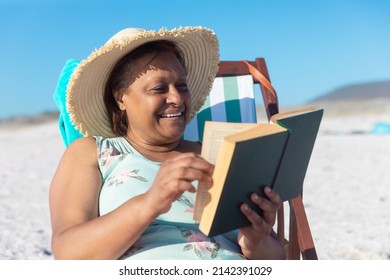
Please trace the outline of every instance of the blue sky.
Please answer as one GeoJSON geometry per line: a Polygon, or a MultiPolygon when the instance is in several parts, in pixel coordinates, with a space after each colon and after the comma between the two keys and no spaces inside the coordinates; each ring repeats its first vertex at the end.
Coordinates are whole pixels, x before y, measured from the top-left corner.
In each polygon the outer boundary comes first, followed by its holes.
{"type": "Polygon", "coordinates": [[[299,105],[339,87],[357,83],[390,80],[390,0],[296,0],[251,0],[229,1],[198,0],[194,1],[154,0],[144,1],[120,0],[116,1],[86,0],[0,0],[0,118],[21,115],[29,115],[56,109],[52,96],[63,64],[69,58],[81,59],[87,57],[91,51],[105,43],[116,32],[127,27],[142,27],[146,29],[172,28],[185,25],[204,26],[215,30],[219,38],[221,60],[253,59],[258,56],[265,57],[272,82],[278,93],[280,105],[299,105]]]}

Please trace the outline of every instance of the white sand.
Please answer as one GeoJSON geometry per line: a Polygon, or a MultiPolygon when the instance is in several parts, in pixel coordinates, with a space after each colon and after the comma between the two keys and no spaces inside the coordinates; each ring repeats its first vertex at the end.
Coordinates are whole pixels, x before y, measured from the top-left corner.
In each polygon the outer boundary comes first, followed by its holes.
{"type": "MultiPolygon", "coordinates": [[[[370,116],[350,117],[344,121],[349,125],[346,130],[339,118],[328,118],[324,119],[311,160],[304,187],[304,200],[319,259],[390,259],[390,135],[354,134],[350,132],[368,132],[376,121],[390,122],[390,115],[370,116]]],[[[0,259],[52,259],[50,245],[50,220],[48,204],[48,189],[53,174],[64,148],[55,122],[15,129],[0,129],[1,160],[0,179],[0,259]]]]}
{"type": "Polygon", "coordinates": [[[322,259],[390,259],[390,139],[390,135],[350,134],[344,134],[352,131],[368,132],[375,123],[380,121],[390,123],[390,114],[380,116],[369,116],[351,117],[341,120],[337,118],[325,119],[321,127],[321,133],[317,140],[305,181],[304,192],[304,201],[318,255],[322,259]],[[324,134],[325,131],[336,134],[324,134]],[[345,129],[343,123],[347,125],[345,129]]]}
{"type": "Polygon", "coordinates": [[[0,156],[1,160],[0,177],[0,250],[0,259],[51,259],[50,238],[51,233],[48,200],[48,191],[50,182],[64,148],[55,122],[15,129],[0,130],[0,141],[2,149],[0,156]]]}

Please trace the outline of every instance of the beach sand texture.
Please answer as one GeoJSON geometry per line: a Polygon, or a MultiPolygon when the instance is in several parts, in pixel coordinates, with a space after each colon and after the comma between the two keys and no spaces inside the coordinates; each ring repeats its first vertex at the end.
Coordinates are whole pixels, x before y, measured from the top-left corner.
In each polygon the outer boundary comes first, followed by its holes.
{"type": "MultiPolygon", "coordinates": [[[[311,159],[304,186],[304,201],[319,259],[372,259],[377,260],[390,258],[390,135],[375,135],[368,133],[377,120],[390,123],[390,115],[361,115],[341,118],[334,117],[324,118],[311,159]],[[343,128],[343,123],[348,125],[343,128]]],[[[0,178],[0,259],[5,260],[19,259],[24,260],[48,260],[53,259],[50,246],[50,237],[51,233],[48,200],[49,185],[59,160],[64,150],[63,144],[55,120],[45,123],[19,127],[0,128],[1,159],[0,178]]]]}

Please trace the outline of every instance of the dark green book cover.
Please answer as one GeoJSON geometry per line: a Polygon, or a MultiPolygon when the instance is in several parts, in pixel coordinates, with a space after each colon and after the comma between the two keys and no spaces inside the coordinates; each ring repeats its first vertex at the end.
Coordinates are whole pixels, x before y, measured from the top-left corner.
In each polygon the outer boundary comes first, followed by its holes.
{"type": "Polygon", "coordinates": [[[283,201],[289,200],[295,197],[301,193],[304,180],[312,152],[323,115],[323,109],[319,109],[303,114],[284,118],[277,121],[277,123],[289,130],[289,139],[286,145],[282,160],[280,164],[279,171],[272,188],[279,193],[283,201]]]}
{"type": "Polygon", "coordinates": [[[243,203],[248,203],[253,210],[261,210],[250,201],[250,194],[254,193],[263,194],[263,189],[266,185],[271,186],[275,178],[288,136],[288,131],[275,134],[235,143],[235,151],[233,156],[222,192],[218,206],[215,213],[214,220],[210,229],[209,236],[216,235],[251,224],[242,213],[239,206],[243,203]]]}

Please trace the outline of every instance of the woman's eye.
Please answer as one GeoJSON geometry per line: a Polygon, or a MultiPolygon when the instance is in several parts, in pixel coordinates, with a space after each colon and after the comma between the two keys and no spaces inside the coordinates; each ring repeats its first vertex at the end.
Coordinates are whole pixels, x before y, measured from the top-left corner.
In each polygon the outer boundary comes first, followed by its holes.
{"type": "Polygon", "coordinates": [[[180,85],[179,83],[177,87],[182,90],[187,90],[188,88],[188,84],[186,83],[180,83],[180,85]]]}
{"type": "Polygon", "coordinates": [[[168,87],[162,86],[157,86],[153,88],[152,87],[152,91],[157,92],[165,92],[167,88],[168,87]]]}

